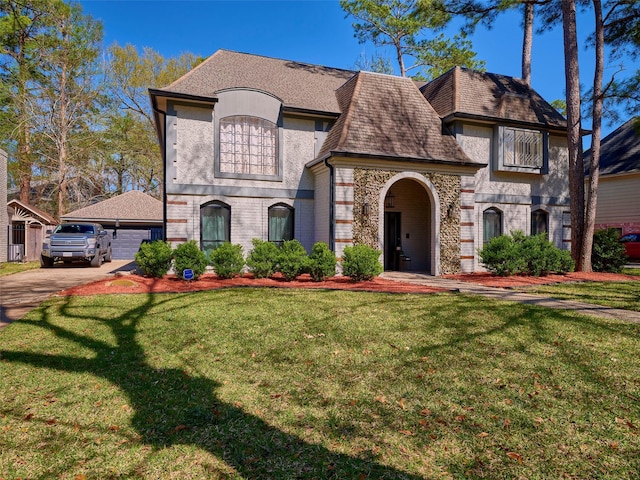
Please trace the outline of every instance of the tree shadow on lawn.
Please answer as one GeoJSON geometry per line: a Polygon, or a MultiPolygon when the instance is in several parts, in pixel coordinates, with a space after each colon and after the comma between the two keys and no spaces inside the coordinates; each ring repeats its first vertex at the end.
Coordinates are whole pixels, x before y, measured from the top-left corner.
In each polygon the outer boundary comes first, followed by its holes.
{"type": "Polygon", "coordinates": [[[45,308],[41,309],[42,319],[20,321],[49,331],[59,338],[73,342],[81,349],[90,349],[94,354],[92,358],[32,353],[20,351],[0,350],[2,361],[31,365],[35,367],[71,373],[89,373],[107,380],[122,390],[128,397],[130,407],[134,410],[130,423],[140,436],[140,441],[157,449],[178,445],[192,445],[207,451],[222,460],[244,478],[387,478],[416,480],[420,477],[377,463],[374,458],[360,458],[334,452],[321,445],[309,443],[297,436],[282,431],[259,418],[244,411],[241,406],[225,403],[215,395],[220,384],[206,377],[189,375],[185,371],[173,368],[153,368],[147,361],[145,352],[136,339],[139,323],[152,308],[180,309],[180,301],[175,297],[159,302],[150,294],[144,305],[123,312],[114,318],[91,318],[77,314],[79,310],[71,305],[72,297],[66,298],[60,312],[68,318],[93,321],[107,326],[115,339],[116,346],[53,324],[45,308]]]}

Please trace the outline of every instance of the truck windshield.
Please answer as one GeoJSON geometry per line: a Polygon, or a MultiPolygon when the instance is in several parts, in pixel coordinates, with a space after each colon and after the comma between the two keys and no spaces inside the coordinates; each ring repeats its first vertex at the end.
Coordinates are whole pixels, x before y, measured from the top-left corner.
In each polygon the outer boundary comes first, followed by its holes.
{"type": "Polygon", "coordinates": [[[94,232],[94,227],[90,225],[63,224],[57,227],[54,233],[88,233],[92,234],[96,232],[94,232]]]}

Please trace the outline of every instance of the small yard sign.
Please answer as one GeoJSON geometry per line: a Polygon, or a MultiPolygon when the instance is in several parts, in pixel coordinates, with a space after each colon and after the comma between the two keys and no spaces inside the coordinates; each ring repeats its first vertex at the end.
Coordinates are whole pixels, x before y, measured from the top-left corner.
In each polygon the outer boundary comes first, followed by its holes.
{"type": "Polygon", "coordinates": [[[188,281],[192,280],[194,278],[194,274],[192,269],[184,269],[183,272],[183,278],[188,281]]]}

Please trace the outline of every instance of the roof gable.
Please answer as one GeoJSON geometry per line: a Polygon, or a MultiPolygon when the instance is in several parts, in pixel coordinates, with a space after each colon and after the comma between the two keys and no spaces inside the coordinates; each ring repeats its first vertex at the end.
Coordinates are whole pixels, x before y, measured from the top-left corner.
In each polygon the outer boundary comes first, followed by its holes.
{"type": "Polygon", "coordinates": [[[479,72],[459,67],[456,67],[423,87],[422,92],[442,118],[453,116],[472,117],[529,124],[562,129],[566,129],[566,121],[562,115],[521,79],[490,73],[479,72]]]}
{"type": "Polygon", "coordinates": [[[320,152],[320,157],[331,152],[372,156],[391,157],[470,164],[474,163],[462,150],[452,136],[443,134],[441,121],[436,112],[421,94],[411,79],[368,72],[361,72],[339,89],[336,95],[342,114],[330,132],[320,152]]]}
{"type": "Polygon", "coordinates": [[[68,213],[60,218],[65,220],[76,219],[82,219],[99,221],[107,219],[109,220],[134,221],[162,221],[163,217],[163,206],[162,202],[141,191],[132,190],[122,194],[94,204],[68,213]]]}
{"type": "Polygon", "coordinates": [[[22,218],[30,217],[35,219],[46,225],[54,225],[58,223],[56,219],[51,215],[38,208],[23,202],[17,199],[13,199],[7,203],[7,207],[13,209],[15,214],[19,215],[22,218]]]}
{"type": "MultiPolygon", "coordinates": [[[[609,175],[627,173],[640,173],[640,117],[636,117],[629,120],[603,139],[601,143],[600,170],[600,175],[609,175]]],[[[585,164],[588,170],[588,159],[591,155],[591,150],[585,151],[585,164]]]]}
{"type": "Polygon", "coordinates": [[[233,88],[245,88],[261,90],[272,94],[282,100],[285,107],[289,107],[320,112],[335,113],[340,112],[335,95],[336,90],[356,73],[353,71],[327,67],[224,50],[219,50],[192,70],[160,91],[211,98],[215,96],[218,91],[233,88]]]}

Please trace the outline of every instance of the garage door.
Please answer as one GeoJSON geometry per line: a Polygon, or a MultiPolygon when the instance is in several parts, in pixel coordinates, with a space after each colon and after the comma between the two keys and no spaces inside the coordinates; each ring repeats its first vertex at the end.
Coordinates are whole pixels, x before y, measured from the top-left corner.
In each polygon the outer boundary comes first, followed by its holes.
{"type": "Polygon", "coordinates": [[[114,259],[133,260],[138,250],[143,239],[151,239],[151,229],[117,229],[117,238],[112,239],[112,255],[114,259]]]}

